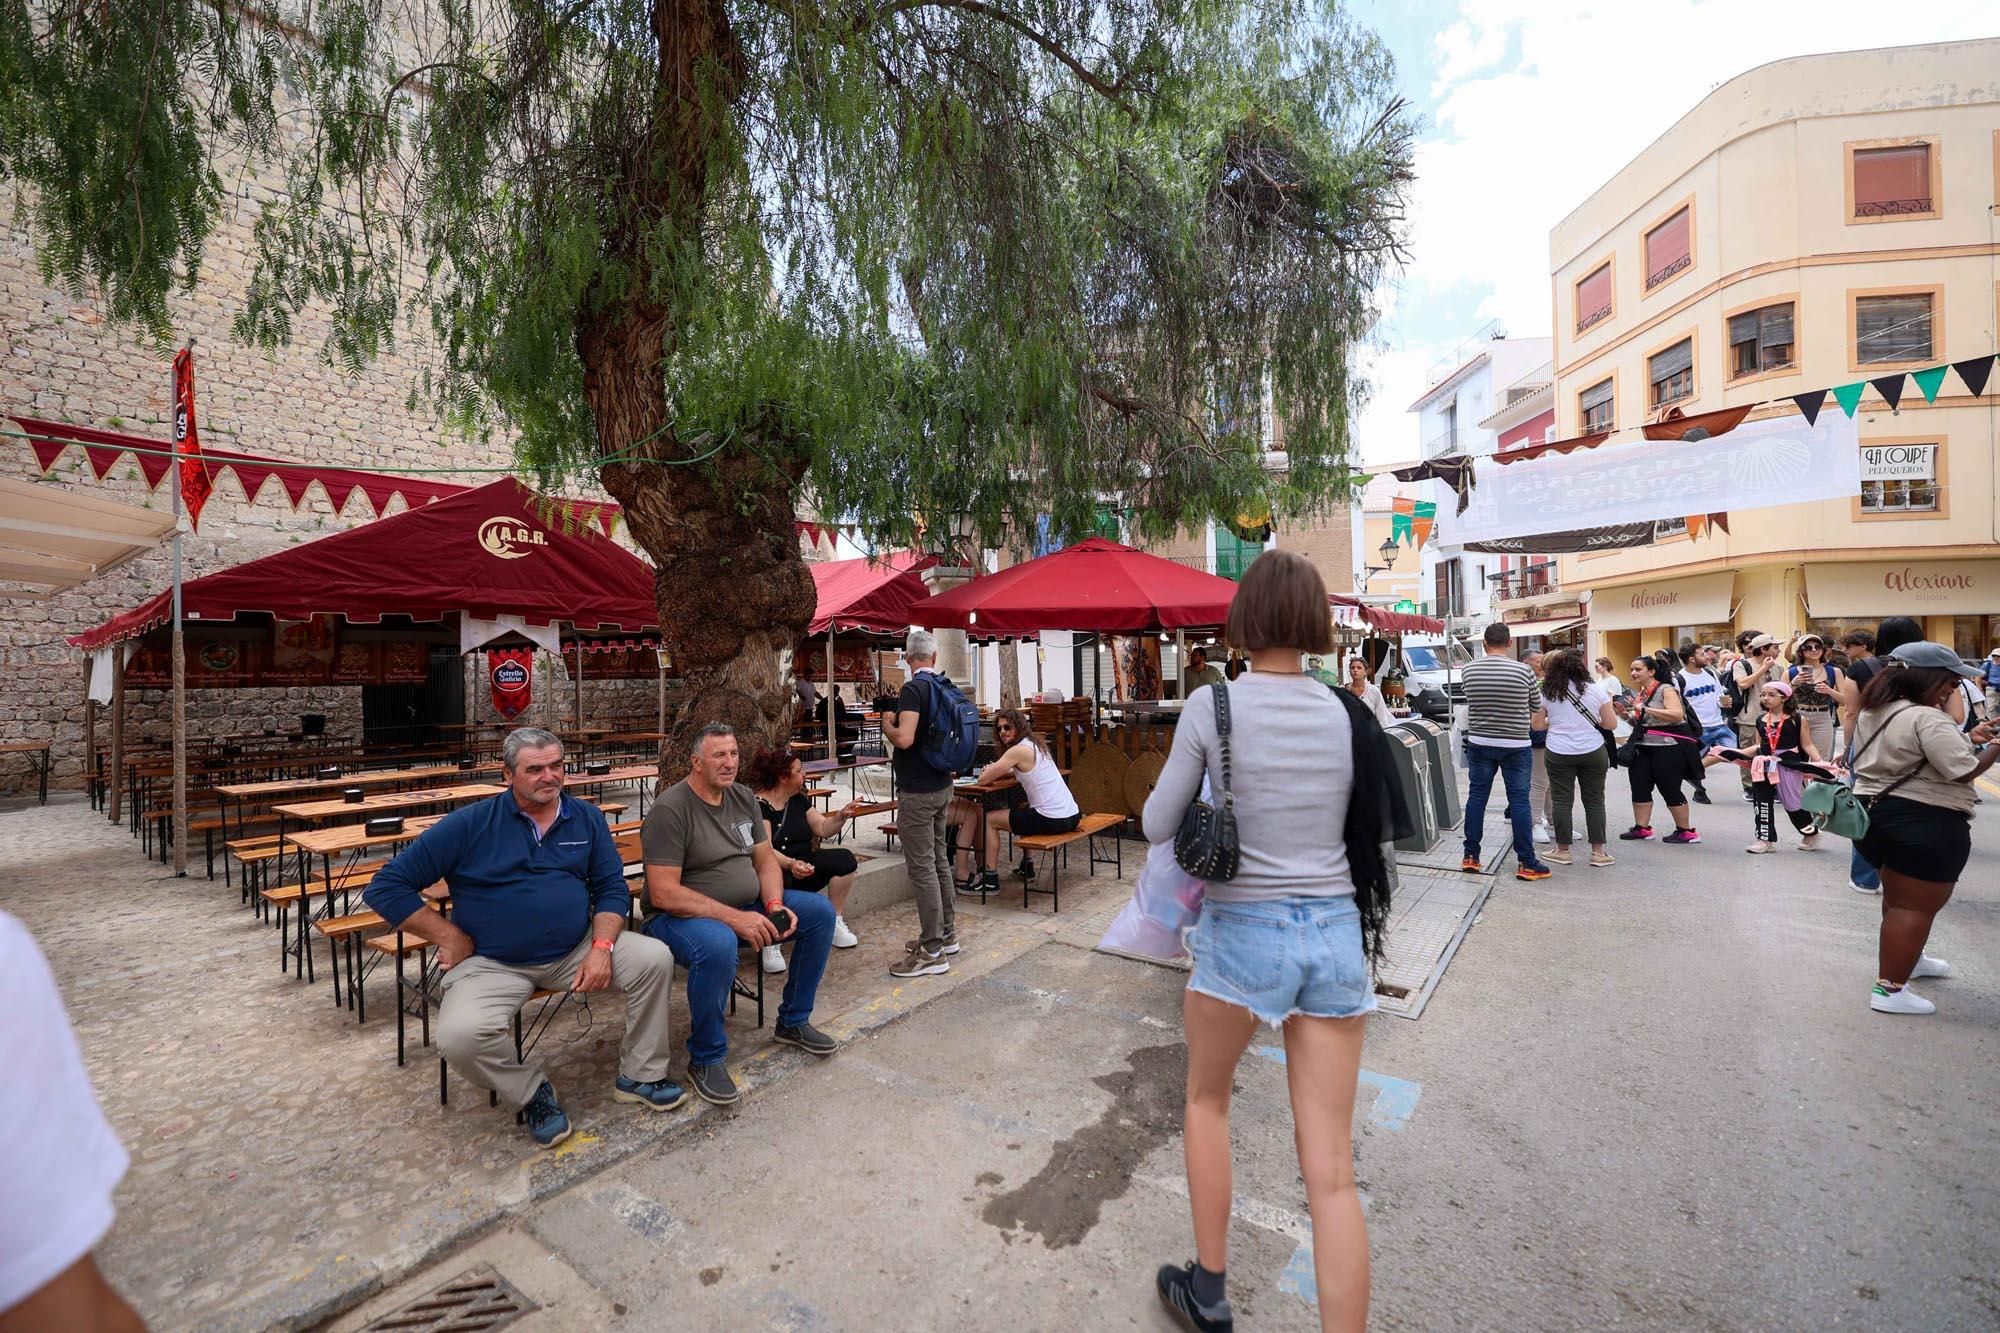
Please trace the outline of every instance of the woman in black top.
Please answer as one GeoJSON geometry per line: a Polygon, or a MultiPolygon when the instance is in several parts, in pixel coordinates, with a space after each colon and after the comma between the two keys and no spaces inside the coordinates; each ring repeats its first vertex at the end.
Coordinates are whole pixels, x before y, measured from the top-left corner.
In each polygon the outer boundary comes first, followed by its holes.
{"type": "MultiPolygon", "coordinates": [[[[803,765],[795,754],[765,750],[756,753],[745,774],[759,801],[760,811],[771,828],[771,843],[785,869],[790,889],[826,893],[836,912],[833,947],[853,948],[859,941],[843,920],[844,905],[859,866],[855,855],[845,848],[818,848],[818,839],[837,835],[854,814],[853,804],[825,815],[813,809],[804,792],[803,765]]],[[[774,946],[764,951],[763,969],[771,974],[785,971],[782,952],[774,946]]]]}

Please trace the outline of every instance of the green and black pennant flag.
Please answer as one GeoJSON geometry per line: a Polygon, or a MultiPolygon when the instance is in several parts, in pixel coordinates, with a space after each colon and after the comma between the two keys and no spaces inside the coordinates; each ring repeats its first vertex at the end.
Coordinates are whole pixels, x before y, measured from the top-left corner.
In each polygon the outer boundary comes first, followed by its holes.
{"type": "Polygon", "coordinates": [[[1904,386],[1905,374],[1900,373],[1878,378],[1869,381],[1892,410],[1898,409],[1904,386]]]}
{"type": "Polygon", "coordinates": [[[1948,367],[1941,365],[1916,372],[1911,372],[1910,377],[1920,390],[1927,403],[1934,403],[1948,369],[1948,367]]]}
{"type": "Polygon", "coordinates": [[[1793,401],[1810,426],[1814,425],[1828,392],[1825,388],[1793,396],[1793,401]]]}
{"type": "Polygon", "coordinates": [[[1971,395],[1976,398],[1983,394],[1996,358],[1990,355],[1954,363],[1952,369],[1957,373],[1971,395]]]}
{"type": "Polygon", "coordinates": [[[1834,387],[1831,391],[1836,401],[1847,416],[1851,418],[1855,412],[1862,394],[1867,386],[1864,381],[1834,387]]]}

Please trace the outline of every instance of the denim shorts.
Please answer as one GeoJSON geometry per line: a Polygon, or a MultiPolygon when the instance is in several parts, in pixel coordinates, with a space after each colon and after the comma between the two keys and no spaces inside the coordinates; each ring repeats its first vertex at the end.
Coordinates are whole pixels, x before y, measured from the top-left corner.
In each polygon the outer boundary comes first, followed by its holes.
{"type": "Polygon", "coordinates": [[[1300,897],[1250,903],[1227,903],[1207,899],[1187,942],[1195,963],[1188,989],[1246,1009],[1276,1028],[1293,1015],[1343,1019],[1368,1013],[1376,1008],[1369,966],[1363,950],[1358,909],[1350,897],[1300,897]]]}

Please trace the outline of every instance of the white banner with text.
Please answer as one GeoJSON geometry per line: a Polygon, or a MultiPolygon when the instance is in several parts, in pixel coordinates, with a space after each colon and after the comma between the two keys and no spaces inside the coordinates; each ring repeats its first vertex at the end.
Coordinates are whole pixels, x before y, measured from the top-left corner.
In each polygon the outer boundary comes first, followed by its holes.
{"type": "Polygon", "coordinates": [[[1823,413],[1815,426],[1796,415],[1749,423],[1723,435],[1697,441],[1645,441],[1558,454],[1507,465],[1480,460],[1470,504],[1462,515],[1440,505],[1440,542],[1448,546],[1676,518],[1853,497],[1860,493],[1861,463],[1857,423],[1838,412],[1823,413]]]}

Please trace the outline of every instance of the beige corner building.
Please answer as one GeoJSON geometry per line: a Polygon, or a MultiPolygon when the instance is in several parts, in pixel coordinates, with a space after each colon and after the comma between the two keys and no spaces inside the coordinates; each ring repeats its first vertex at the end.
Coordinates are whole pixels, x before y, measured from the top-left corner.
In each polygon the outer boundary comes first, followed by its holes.
{"type": "MultiPolygon", "coordinates": [[[[1687,415],[1757,402],[1751,419],[1795,413],[1791,395],[1994,354],[2000,339],[2000,39],[1801,57],[1758,67],[1721,85],[1551,231],[1556,435],[1635,427],[1677,407],[1687,415]]],[[[1591,650],[1621,659],[1685,639],[1718,640],[1741,628],[1831,633],[1900,613],[1924,617],[1930,636],[1976,659],[2000,643],[2000,527],[1996,527],[1996,445],[2000,440],[2000,372],[1977,398],[1950,372],[1933,404],[1910,383],[1896,412],[1869,389],[1858,412],[1863,493],[1857,498],[1730,513],[1727,532],[1664,523],[1654,546],[1561,558],[1563,591],[1588,594],[1591,650]]]]}

